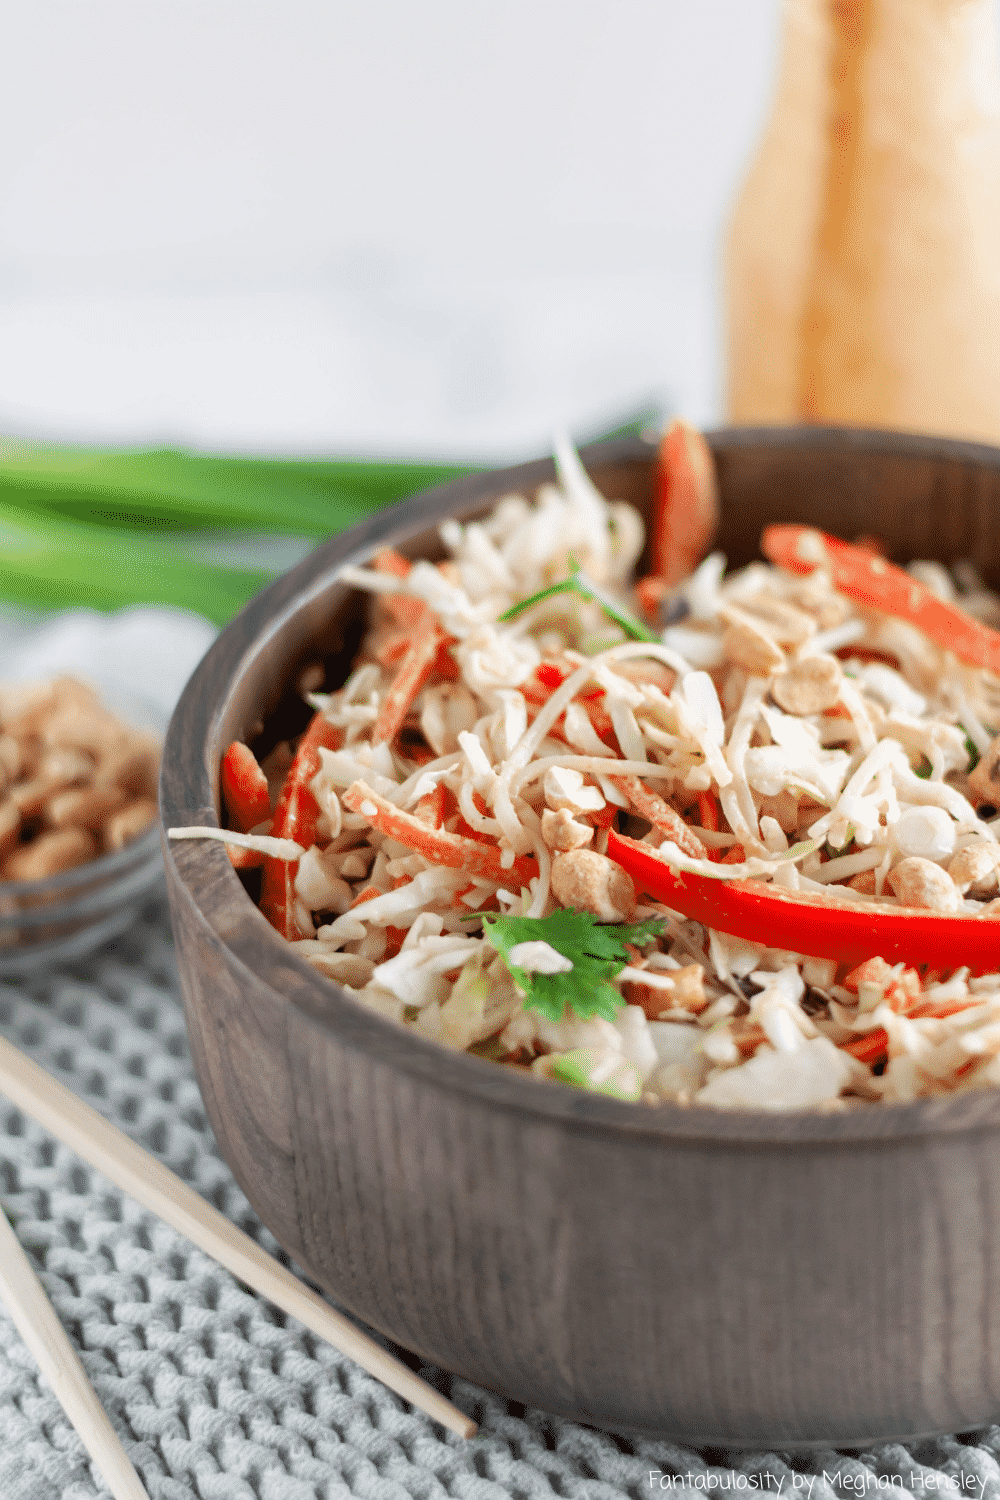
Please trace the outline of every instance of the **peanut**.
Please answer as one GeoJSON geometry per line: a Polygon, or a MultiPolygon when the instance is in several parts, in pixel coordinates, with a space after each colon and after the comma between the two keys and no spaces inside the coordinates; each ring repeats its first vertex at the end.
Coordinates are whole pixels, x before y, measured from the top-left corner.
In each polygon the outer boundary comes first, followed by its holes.
{"type": "Polygon", "coordinates": [[[997,889],[1000,878],[1000,845],[982,839],[957,852],[947,864],[947,871],[961,895],[971,891],[976,894],[986,894],[997,889]]]}
{"type": "Polygon", "coordinates": [[[3,879],[10,881],[31,881],[43,879],[92,860],[98,853],[96,841],[88,831],[77,828],[69,828],[42,834],[30,844],[24,845],[9,856],[3,868],[3,879]]]}
{"type": "Polygon", "coordinates": [[[815,632],[816,626],[812,617],[804,611],[769,594],[760,594],[742,602],[742,609],[765,627],[778,646],[800,646],[815,632]]]}
{"type": "Polygon", "coordinates": [[[591,912],[604,922],[630,921],[635,911],[636,897],[632,880],[622,868],[606,857],[584,848],[556,854],[552,864],[551,885],[553,894],[562,906],[591,912]]]}
{"type": "Polygon", "coordinates": [[[727,616],[731,618],[723,638],[723,648],[727,656],[733,663],[752,675],[768,676],[777,671],[785,664],[784,654],[773,638],[763,627],[746,615],[735,618],[737,611],[728,611],[727,616]]]}
{"type": "Polygon", "coordinates": [[[576,822],[571,811],[566,807],[555,810],[546,808],[542,815],[541,825],[542,837],[549,848],[562,853],[579,848],[591,842],[594,832],[593,826],[583,824],[576,822]]]}
{"type": "Polygon", "coordinates": [[[118,788],[91,787],[73,788],[56,792],[44,807],[44,816],[46,823],[55,828],[74,826],[84,827],[96,832],[107,818],[125,803],[125,795],[118,788]]]}
{"type": "Polygon", "coordinates": [[[129,734],[108,748],[99,762],[95,783],[104,786],[116,786],[132,797],[155,799],[159,752],[155,739],[151,736],[129,734]]]}
{"type": "Polygon", "coordinates": [[[843,674],[842,666],[835,657],[823,653],[805,657],[791,664],[786,672],[778,676],[772,686],[772,695],[780,708],[788,714],[803,716],[822,712],[838,702],[843,674]]]}
{"type": "Polygon", "coordinates": [[[1000,808],[1000,736],[996,736],[969,776],[969,799],[977,809],[986,804],[1000,808]]]}
{"type": "Polygon", "coordinates": [[[943,912],[953,912],[959,909],[961,898],[954,882],[948,872],[939,865],[918,856],[911,856],[901,861],[889,872],[888,882],[892,890],[903,904],[943,912]]]}
{"type": "Polygon", "coordinates": [[[103,833],[105,845],[108,850],[118,850],[146,829],[154,820],[157,814],[157,807],[155,802],[148,798],[142,798],[127,805],[111,815],[104,825],[103,833]]]}

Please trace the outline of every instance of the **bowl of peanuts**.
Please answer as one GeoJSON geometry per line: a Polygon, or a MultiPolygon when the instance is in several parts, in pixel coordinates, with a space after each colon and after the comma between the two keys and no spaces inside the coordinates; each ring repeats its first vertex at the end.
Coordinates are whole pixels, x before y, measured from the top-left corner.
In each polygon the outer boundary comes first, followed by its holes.
{"type": "Polygon", "coordinates": [[[0,688],[0,974],[25,973],[56,961],[78,958],[123,931],[162,878],[156,799],[163,715],[155,706],[110,683],[100,688],[70,676],[41,681],[7,681],[0,688]]]}

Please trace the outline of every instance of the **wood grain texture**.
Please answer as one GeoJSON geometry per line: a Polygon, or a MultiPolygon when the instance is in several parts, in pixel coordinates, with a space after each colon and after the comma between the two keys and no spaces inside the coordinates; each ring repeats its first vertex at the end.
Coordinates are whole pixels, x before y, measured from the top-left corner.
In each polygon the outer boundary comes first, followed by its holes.
{"type": "MultiPolygon", "coordinates": [[[[844,1116],[739,1114],[667,1105],[657,1111],[563,1088],[439,1047],[364,1010],[298,959],[252,904],[219,845],[187,843],[166,848],[168,880],[194,1063],[218,1143],[252,1205],[294,1258],[345,1306],[422,1357],[523,1402],[612,1429],[729,1445],[855,1444],[974,1427],[1000,1414],[1000,1091],[858,1110],[844,1116]]],[[[809,521],[844,536],[879,531],[895,556],[974,557],[994,585],[1000,583],[1000,451],[974,445],[832,429],[775,429],[712,434],[724,506],[722,544],[734,563],[751,558],[768,520],[809,521]]],[[[303,661],[321,655],[343,681],[359,606],[331,575],[388,542],[411,554],[433,553],[438,520],[480,514],[499,496],[552,478],[552,464],[540,463],[465,480],[410,501],[329,542],[249,605],[209,652],[182,696],[167,737],[160,798],[165,826],[218,822],[218,764],[228,741],[287,711],[287,691],[303,661]]],[[[589,449],[583,457],[606,494],[649,505],[652,450],[632,439],[589,449]]]]}

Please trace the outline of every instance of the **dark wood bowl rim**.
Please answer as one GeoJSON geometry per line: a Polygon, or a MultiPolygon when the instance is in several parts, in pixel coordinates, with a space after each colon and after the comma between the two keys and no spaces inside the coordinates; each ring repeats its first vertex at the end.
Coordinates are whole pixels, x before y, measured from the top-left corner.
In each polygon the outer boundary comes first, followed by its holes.
{"type": "MultiPolygon", "coordinates": [[[[185,843],[182,847],[164,840],[168,878],[207,930],[246,969],[248,985],[267,984],[277,1004],[292,1002],[335,1035],[342,1046],[402,1071],[427,1086],[465,1097],[489,1108],[623,1141],[717,1143],[719,1147],[778,1148],[885,1145],[917,1136],[996,1130],[1000,1125],[1000,1088],[889,1105],[862,1105],[845,1113],[734,1111],[666,1103],[654,1108],[554,1085],[437,1044],[365,1009],[299,959],[242,891],[219,843],[185,843]],[[286,993],[264,980],[258,960],[261,944],[273,951],[277,973],[289,965],[296,978],[295,993],[286,993]],[[231,906],[235,894],[246,902],[246,926],[233,924],[231,906]]],[[[469,476],[419,494],[325,542],[297,566],[255,597],[220,635],[188,682],[169,726],[164,747],[161,810],[164,827],[192,821],[218,826],[211,758],[218,760],[218,731],[227,701],[206,701],[210,683],[223,678],[231,691],[260,649],[306,602],[328,587],[333,573],[346,562],[362,562],[375,550],[503,493],[529,491],[554,478],[554,464],[549,458],[469,476]],[[198,808],[173,795],[184,784],[198,788],[198,808]]],[[[1000,472],[1000,448],[971,442],[882,431],[824,426],[721,429],[707,434],[717,454],[765,445],[780,450],[810,449],[838,454],[956,461],[1000,472]]],[[[625,438],[594,444],[580,451],[588,467],[650,460],[653,445],[641,438],[625,438]]]]}

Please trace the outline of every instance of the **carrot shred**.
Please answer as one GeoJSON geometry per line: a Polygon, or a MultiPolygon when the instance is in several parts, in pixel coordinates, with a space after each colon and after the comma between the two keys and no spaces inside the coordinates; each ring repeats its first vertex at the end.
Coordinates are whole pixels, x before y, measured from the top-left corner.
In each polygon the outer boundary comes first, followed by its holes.
{"type": "MultiPolygon", "coordinates": [[[[320,767],[319,748],[338,749],[342,742],[342,731],[317,713],[301,738],[287,775],[275,810],[271,831],[273,836],[293,839],[307,849],[315,842],[319,808],[308,784],[320,767]]],[[[294,914],[295,900],[294,886],[299,861],[280,861],[267,855],[264,859],[260,907],[267,920],[290,941],[298,941],[301,937],[294,914]]]]}
{"type": "Polygon", "coordinates": [[[884,1027],[877,1027],[853,1041],[842,1043],[840,1048],[863,1063],[871,1065],[887,1053],[888,1043],[888,1035],[884,1027]]]}
{"type": "Polygon", "coordinates": [[[386,949],[381,961],[384,962],[398,955],[407,934],[407,929],[388,925],[384,928],[386,936],[386,949]]]}
{"type": "Polygon", "coordinates": [[[416,805],[414,815],[421,822],[434,829],[442,828],[445,819],[446,797],[446,789],[443,783],[439,782],[432,791],[419,799],[416,805]]]}
{"type": "Polygon", "coordinates": [[[539,874],[537,864],[533,857],[517,856],[511,868],[501,865],[500,850],[495,844],[481,844],[473,839],[441,829],[431,829],[412,815],[400,809],[359,780],[353,783],[342,796],[342,804],[353,812],[361,812],[380,831],[424,856],[434,864],[460,870],[467,875],[492,880],[504,886],[513,881],[522,889],[539,874]],[[369,805],[374,811],[362,811],[369,805]]]}
{"type": "Polygon", "coordinates": [[[625,794],[633,811],[638,816],[645,819],[674,843],[691,858],[706,859],[706,850],[704,845],[684,822],[680,815],[660,797],[648,789],[637,775],[610,778],[625,794]]]}
{"type": "Polygon", "coordinates": [[[380,888],[373,885],[370,885],[363,888],[354,898],[349,909],[352,910],[368,901],[385,894],[380,888]]]}
{"type": "MultiPolygon", "coordinates": [[[[708,791],[700,791],[697,798],[700,824],[704,829],[714,832],[719,832],[719,805],[715,795],[708,791]]],[[[705,852],[708,859],[712,862],[720,862],[720,852],[718,848],[708,847],[705,852]]]]}
{"type": "Polygon", "coordinates": [[[423,605],[423,614],[416,626],[415,634],[393,682],[380,708],[378,718],[373,730],[373,743],[390,742],[395,738],[415,698],[431,675],[442,635],[430,610],[423,605]]]}
{"type": "Polygon", "coordinates": [[[654,624],[658,621],[661,605],[668,588],[663,578],[656,575],[648,575],[638,581],[634,590],[636,599],[642,614],[649,623],[654,624]]]}
{"type": "Polygon", "coordinates": [[[655,487],[654,510],[651,532],[651,569],[668,587],[678,583],[696,567],[709,548],[718,523],[718,496],[713,457],[703,435],[683,419],[674,419],[661,440],[654,480],[655,487]]]}

